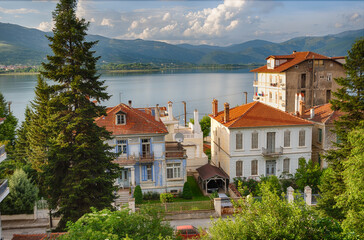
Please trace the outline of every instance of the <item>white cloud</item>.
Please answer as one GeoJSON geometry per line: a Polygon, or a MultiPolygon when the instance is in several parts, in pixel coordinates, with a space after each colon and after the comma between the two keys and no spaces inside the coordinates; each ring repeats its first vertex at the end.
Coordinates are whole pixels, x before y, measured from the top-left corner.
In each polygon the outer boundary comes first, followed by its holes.
{"type": "Polygon", "coordinates": [[[103,18],[100,25],[103,26],[113,27],[114,26],[112,22],[112,19],[107,18],[103,18]]]}
{"type": "Polygon", "coordinates": [[[339,23],[335,23],[335,28],[339,28],[343,27],[343,24],[339,23]]]}
{"type": "Polygon", "coordinates": [[[34,9],[21,8],[17,9],[7,9],[0,7],[0,11],[1,13],[10,14],[22,14],[35,13],[39,13],[39,11],[34,9]]]}
{"type": "Polygon", "coordinates": [[[171,16],[172,15],[168,12],[166,13],[165,13],[163,17],[163,21],[167,21],[170,20],[171,16]]]}
{"type": "Polygon", "coordinates": [[[41,22],[37,28],[39,30],[47,32],[52,30],[52,29],[54,25],[54,23],[52,22],[41,22]]]}

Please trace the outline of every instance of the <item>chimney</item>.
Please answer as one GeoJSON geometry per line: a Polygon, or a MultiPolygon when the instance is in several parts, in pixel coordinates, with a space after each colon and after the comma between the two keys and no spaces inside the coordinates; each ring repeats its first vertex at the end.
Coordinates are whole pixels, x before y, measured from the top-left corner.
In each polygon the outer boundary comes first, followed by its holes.
{"type": "Polygon", "coordinates": [[[296,52],[296,50],[294,50],[293,53],[294,55],[296,52]]]}
{"type": "Polygon", "coordinates": [[[132,107],[132,100],[129,100],[128,103],[129,107],[132,107]]]}
{"type": "Polygon", "coordinates": [[[212,113],[213,117],[216,117],[218,112],[218,100],[214,99],[213,98],[212,105],[212,113]]]}
{"type": "Polygon", "coordinates": [[[310,111],[310,119],[313,119],[315,115],[314,110],[314,108],[311,108],[310,111]]]}
{"type": "Polygon", "coordinates": [[[173,120],[173,111],[172,104],[173,104],[170,100],[168,103],[168,120],[173,120]]]}
{"type": "Polygon", "coordinates": [[[159,105],[160,104],[156,104],[155,111],[155,120],[159,122],[160,120],[159,105]]]}
{"type": "Polygon", "coordinates": [[[298,110],[298,93],[296,93],[295,96],[295,105],[294,114],[297,114],[298,110]]]}
{"type": "Polygon", "coordinates": [[[247,104],[247,92],[244,92],[245,96],[245,104],[247,104]]]}
{"type": "Polygon", "coordinates": [[[303,101],[301,100],[300,99],[299,106],[299,116],[303,116],[303,115],[305,111],[305,105],[303,101]]]}
{"type": "Polygon", "coordinates": [[[224,103],[224,121],[226,124],[229,120],[229,103],[225,102],[227,103],[224,103]]]}
{"type": "Polygon", "coordinates": [[[201,127],[199,121],[199,116],[198,111],[196,108],[194,111],[194,123],[193,127],[194,133],[200,133],[201,131],[201,127]]]}

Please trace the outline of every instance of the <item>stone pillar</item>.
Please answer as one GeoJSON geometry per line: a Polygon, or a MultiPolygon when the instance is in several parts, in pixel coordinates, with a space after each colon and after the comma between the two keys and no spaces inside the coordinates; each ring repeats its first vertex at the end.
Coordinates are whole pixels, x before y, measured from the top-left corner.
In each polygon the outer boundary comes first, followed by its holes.
{"type": "Polygon", "coordinates": [[[133,166],[131,169],[131,186],[134,187],[135,187],[135,169],[133,166]]]}
{"type": "Polygon", "coordinates": [[[128,202],[128,206],[132,213],[135,213],[135,198],[130,198],[128,202]]]}
{"type": "Polygon", "coordinates": [[[307,185],[304,189],[305,201],[308,206],[311,206],[312,205],[311,200],[312,202],[312,189],[308,186],[307,185]]]}
{"type": "Polygon", "coordinates": [[[34,220],[38,219],[37,218],[37,201],[35,201],[33,210],[34,212],[33,211],[34,216],[34,220]]]}
{"type": "Polygon", "coordinates": [[[221,202],[221,198],[214,198],[214,206],[215,210],[219,217],[220,216],[222,215],[221,202]]]}
{"type": "Polygon", "coordinates": [[[294,200],[294,195],[293,197],[294,190],[291,186],[287,188],[287,198],[289,203],[292,203],[294,200]]]}

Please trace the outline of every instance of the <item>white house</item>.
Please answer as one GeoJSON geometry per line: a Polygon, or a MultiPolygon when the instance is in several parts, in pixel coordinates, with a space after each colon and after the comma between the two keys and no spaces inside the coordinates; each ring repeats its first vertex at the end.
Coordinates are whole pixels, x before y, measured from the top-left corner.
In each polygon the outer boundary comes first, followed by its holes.
{"type": "Polygon", "coordinates": [[[302,157],[308,161],[311,157],[312,131],[312,122],[297,117],[280,110],[267,105],[258,101],[235,107],[230,109],[228,103],[224,103],[224,111],[218,111],[218,102],[215,98],[212,103],[213,109],[213,113],[210,115],[211,119],[211,143],[212,163],[218,167],[221,167],[229,176],[231,182],[235,177],[258,178],[262,175],[274,175],[279,176],[284,172],[294,174],[298,166],[298,160],[302,157]]]}

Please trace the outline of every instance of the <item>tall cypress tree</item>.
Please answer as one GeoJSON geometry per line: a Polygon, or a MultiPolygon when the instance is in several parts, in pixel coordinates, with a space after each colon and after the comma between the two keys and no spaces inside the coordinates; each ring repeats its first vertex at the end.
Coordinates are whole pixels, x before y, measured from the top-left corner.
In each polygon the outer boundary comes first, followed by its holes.
{"type": "Polygon", "coordinates": [[[111,202],[114,200],[113,189],[113,182],[117,175],[118,166],[112,162],[114,155],[109,152],[110,148],[104,141],[110,138],[110,133],[95,124],[94,119],[105,114],[105,107],[93,103],[91,99],[101,102],[108,99],[109,95],[105,91],[104,82],[99,80],[96,69],[96,63],[99,57],[94,57],[94,52],[90,49],[97,43],[85,41],[86,32],[88,25],[84,19],[77,18],[75,14],[76,0],[61,0],[53,14],[55,25],[52,37],[48,37],[53,54],[52,56],[47,56],[48,62],[42,64],[45,70],[40,74],[46,79],[54,80],[55,84],[48,87],[50,93],[48,126],[52,131],[48,139],[47,162],[41,169],[47,195],[49,196],[49,204],[52,209],[58,209],[57,213],[62,216],[59,227],[63,229],[67,221],[75,221],[93,207],[100,209],[111,206],[111,202]]]}
{"type": "Polygon", "coordinates": [[[350,154],[353,147],[348,140],[348,133],[357,127],[364,118],[364,37],[354,43],[346,58],[346,62],[344,68],[347,74],[347,78],[339,78],[334,80],[342,87],[332,94],[336,97],[331,102],[333,110],[339,110],[345,113],[339,120],[335,122],[335,132],[339,141],[335,144],[337,149],[329,150],[325,157],[329,164],[329,169],[323,175],[321,182],[320,189],[322,193],[318,203],[319,208],[327,215],[342,221],[345,216],[345,211],[341,206],[337,205],[337,198],[345,192],[345,185],[343,179],[344,163],[350,154]]]}

